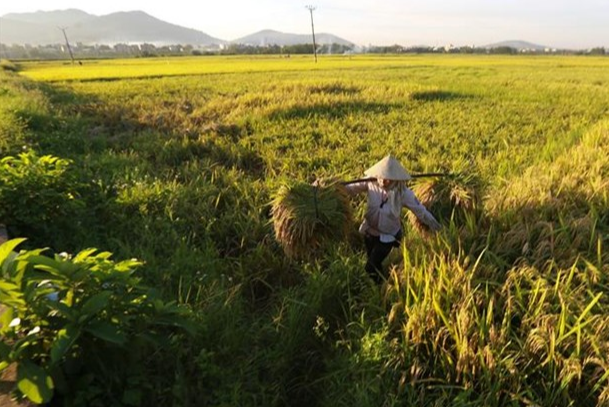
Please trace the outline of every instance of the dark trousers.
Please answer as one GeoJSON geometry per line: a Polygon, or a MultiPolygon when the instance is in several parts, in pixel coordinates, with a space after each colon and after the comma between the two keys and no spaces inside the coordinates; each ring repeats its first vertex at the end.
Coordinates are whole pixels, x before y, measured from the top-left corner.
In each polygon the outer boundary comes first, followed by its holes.
{"type": "Polygon", "coordinates": [[[396,242],[386,243],[381,242],[379,236],[374,236],[366,234],[364,239],[367,255],[367,262],[365,268],[366,271],[376,283],[380,283],[385,276],[382,267],[382,263],[390,253],[392,248],[396,246],[396,242]]]}

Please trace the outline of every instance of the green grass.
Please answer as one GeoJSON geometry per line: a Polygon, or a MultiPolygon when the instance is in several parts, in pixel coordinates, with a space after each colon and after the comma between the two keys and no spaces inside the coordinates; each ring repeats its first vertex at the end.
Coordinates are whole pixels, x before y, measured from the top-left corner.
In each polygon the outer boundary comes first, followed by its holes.
{"type": "MultiPolygon", "coordinates": [[[[33,243],[74,252],[88,245],[111,251],[119,258],[139,258],[145,262],[143,280],[159,288],[165,298],[189,305],[197,314],[198,334],[187,343],[175,343],[149,364],[150,380],[155,384],[149,402],[179,405],[314,405],[597,406],[609,401],[607,238],[609,230],[609,59],[588,57],[431,56],[362,56],[322,57],[317,65],[306,57],[220,57],[87,61],[81,67],[59,62],[22,63],[17,73],[1,72],[0,139],[3,155],[15,154],[26,145],[38,152],[72,160],[70,177],[60,184],[73,189],[85,204],[73,217],[83,234],[69,228],[37,233],[33,243]],[[395,269],[386,285],[375,287],[365,274],[362,243],[353,228],[354,238],[330,247],[322,257],[307,262],[288,260],[273,236],[270,208],[271,196],[287,181],[311,181],[319,177],[359,178],[365,169],[388,153],[396,155],[410,172],[447,171],[470,183],[480,201],[470,209],[441,206],[444,231],[426,240],[408,225],[402,250],[394,250],[388,261],[395,269]]],[[[363,201],[354,200],[355,214],[362,217],[363,201]]],[[[8,225],[10,231],[28,229],[23,222],[8,225]]]]}

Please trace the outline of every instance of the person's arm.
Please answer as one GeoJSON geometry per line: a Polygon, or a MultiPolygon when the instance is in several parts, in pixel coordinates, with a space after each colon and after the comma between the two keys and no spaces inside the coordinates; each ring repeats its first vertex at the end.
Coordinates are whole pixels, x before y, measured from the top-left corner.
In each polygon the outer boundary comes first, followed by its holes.
{"type": "Polygon", "coordinates": [[[345,188],[350,195],[355,195],[364,192],[368,191],[368,183],[367,181],[363,181],[361,182],[353,183],[345,185],[345,188]]]}
{"type": "Polygon", "coordinates": [[[437,231],[441,229],[441,225],[439,223],[431,213],[420,202],[416,197],[413,191],[407,188],[405,188],[403,196],[402,204],[414,213],[418,219],[426,225],[433,231],[437,231]]]}

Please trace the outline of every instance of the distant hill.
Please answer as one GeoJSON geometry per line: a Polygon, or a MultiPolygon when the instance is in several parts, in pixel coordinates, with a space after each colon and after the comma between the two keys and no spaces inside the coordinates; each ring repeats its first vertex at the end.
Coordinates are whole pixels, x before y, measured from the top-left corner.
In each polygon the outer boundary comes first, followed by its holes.
{"type": "Polygon", "coordinates": [[[171,44],[186,44],[201,45],[222,44],[227,42],[199,31],[164,22],[141,11],[121,12],[114,13],[103,16],[94,16],[78,10],[71,9],[60,11],[25,13],[13,13],[0,17],[0,40],[6,44],[21,44],[42,45],[60,43],[64,41],[62,32],[57,27],[65,27],[71,42],[75,43],[80,42],[88,44],[142,43],[146,42],[158,45],[171,44]]]}
{"type": "Polygon", "coordinates": [[[141,11],[114,13],[75,25],[71,37],[76,35],[80,37],[82,42],[93,43],[145,42],[160,44],[195,44],[199,45],[220,44],[226,42],[199,31],[168,23],[153,17],[141,11]]]}
{"type": "MultiPolygon", "coordinates": [[[[201,46],[226,44],[228,41],[213,37],[200,31],[179,26],[160,20],[141,11],[119,12],[101,16],[92,15],[77,9],[53,11],[39,11],[31,13],[11,13],[0,17],[0,42],[7,44],[17,44],[44,45],[64,43],[63,33],[58,27],[66,28],[66,32],[71,43],[95,44],[138,43],[151,43],[156,45],[183,44],[197,45],[201,46]]],[[[265,30],[229,42],[253,45],[288,45],[312,43],[311,34],[291,34],[270,30],[265,30]]],[[[355,44],[331,34],[321,33],[316,35],[316,42],[321,45],[334,43],[349,46],[355,44]]]]}
{"type": "Polygon", "coordinates": [[[504,41],[483,46],[482,48],[487,48],[510,47],[519,50],[529,50],[542,51],[551,47],[549,47],[520,40],[507,40],[509,41],[504,41]]]}
{"type": "Polygon", "coordinates": [[[80,10],[74,9],[66,9],[68,10],[44,11],[39,11],[31,13],[13,13],[7,14],[1,17],[11,20],[31,23],[36,24],[56,26],[69,26],[92,19],[97,17],[80,10]]]}
{"type": "MultiPolygon", "coordinates": [[[[232,40],[231,43],[256,46],[275,45],[281,46],[312,43],[312,34],[292,34],[266,29],[247,36],[232,40]]],[[[354,44],[344,39],[332,34],[323,33],[315,34],[316,43],[321,45],[326,44],[338,44],[348,46],[354,46],[354,44]]]]}
{"type": "Polygon", "coordinates": [[[49,26],[23,21],[14,20],[2,17],[0,17],[0,42],[7,44],[22,44],[41,45],[63,43],[64,41],[63,35],[59,29],[55,26],[49,26]]]}

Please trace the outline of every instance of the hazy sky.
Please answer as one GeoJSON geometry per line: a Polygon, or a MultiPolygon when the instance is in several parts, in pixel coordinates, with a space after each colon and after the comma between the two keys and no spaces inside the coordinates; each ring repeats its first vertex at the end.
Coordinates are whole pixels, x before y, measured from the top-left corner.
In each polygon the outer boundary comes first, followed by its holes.
{"type": "Polygon", "coordinates": [[[222,0],[208,1],[182,0],[162,1],[140,0],[98,0],[94,1],[72,0],[0,0],[0,16],[14,12],[45,11],[74,8],[96,15],[103,15],[118,11],[142,10],[155,17],[171,23],[202,31],[209,35],[226,40],[233,40],[264,29],[272,29],[289,33],[306,34],[311,32],[309,11],[304,7],[309,4],[315,5],[314,18],[316,32],[331,33],[360,45],[445,45],[451,43],[455,45],[483,45],[505,40],[523,40],[552,47],[569,48],[586,48],[598,46],[609,46],[609,0],[368,0],[314,0],[310,2],[298,0],[222,0]]]}

